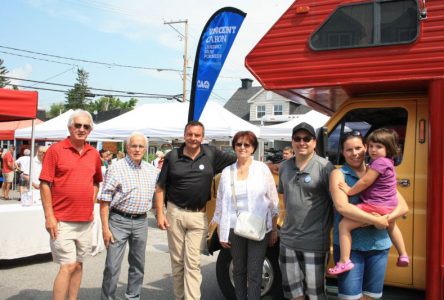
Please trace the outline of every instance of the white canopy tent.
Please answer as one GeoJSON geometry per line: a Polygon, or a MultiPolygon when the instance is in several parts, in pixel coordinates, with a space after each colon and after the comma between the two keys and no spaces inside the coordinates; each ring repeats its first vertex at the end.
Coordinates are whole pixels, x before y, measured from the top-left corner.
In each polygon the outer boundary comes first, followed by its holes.
{"type": "Polygon", "coordinates": [[[313,110],[305,114],[300,115],[289,121],[282,123],[274,125],[264,126],[260,127],[260,138],[268,140],[276,140],[291,141],[292,129],[300,123],[305,122],[313,126],[315,130],[323,126],[327,121],[329,117],[313,110]]]}
{"type": "MultiPolygon", "coordinates": [[[[98,139],[123,139],[127,137],[134,131],[139,131],[152,140],[169,140],[183,137],[184,127],[187,123],[189,103],[168,103],[166,104],[148,104],[137,107],[133,110],[117,117],[97,125],[89,137],[91,140],[98,139]]],[[[259,127],[243,120],[230,112],[220,105],[213,102],[208,102],[204,109],[200,121],[205,125],[205,138],[223,140],[230,139],[237,132],[243,130],[250,130],[259,135],[259,127]]]]}
{"type": "MultiPolygon", "coordinates": [[[[71,109],[56,117],[45,122],[39,124],[35,126],[34,137],[38,140],[60,140],[66,138],[69,134],[67,126],[70,115],[75,111],[71,109]]],[[[16,130],[15,135],[16,139],[31,139],[31,127],[27,127],[20,129],[16,130]]]]}

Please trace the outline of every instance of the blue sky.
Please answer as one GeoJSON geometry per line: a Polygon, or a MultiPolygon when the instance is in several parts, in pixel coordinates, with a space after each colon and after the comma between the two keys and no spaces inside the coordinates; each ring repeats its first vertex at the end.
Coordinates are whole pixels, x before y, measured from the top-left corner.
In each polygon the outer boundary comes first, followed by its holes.
{"type": "MultiPolygon", "coordinates": [[[[24,52],[22,50],[78,59],[108,63],[152,68],[181,70],[183,66],[183,55],[184,43],[170,26],[164,25],[164,21],[189,20],[188,56],[188,67],[193,66],[198,39],[207,20],[217,10],[226,6],[236,7],[248,13],[209,100],[224,104],[240,85],[240,78],[253,78],[244,66],[244,58],[266,32],[290,6],[295,0],[239,0],[235,1],[201,0],[120,0],[1,0],[0,25],[2,29],[0,40],[0,55],[9,71],[8,76],[32,80],[71,85],[75,83],[77,75],[77,68],[84,68],[89,74],[88,86],[96,88],[171,95],[182,94],[182,82],[181,73],[173,71],[144,70],[94,64],[57,58],[24,52]],[[33,59],[35,58],[50,60],[58,63],[33,59]]],[[[39,108],[49,108],[51,104],[65,101],[65,93],[39,91],[39,108]]],[[[69,88],[38,84],[35,86],[64,90],[69,88]]],[[[151,103],[158,100],[139,98],[139,104],[151,103]]],[[[187,89],[189,94],[192,69],[189,70],[187,89]]],[[[178,23],[174,28],[183,33],[185,27],[178,23]]],[[[18,84],[32,86],[33,82],[13,81],[18,84]]]]}

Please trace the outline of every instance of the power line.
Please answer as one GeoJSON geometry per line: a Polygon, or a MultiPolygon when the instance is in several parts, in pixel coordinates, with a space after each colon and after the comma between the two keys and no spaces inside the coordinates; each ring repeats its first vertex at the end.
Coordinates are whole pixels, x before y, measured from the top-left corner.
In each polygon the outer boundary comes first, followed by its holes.
{"type": "Polygon", "coordinates": [[[0,53],[4,53],[10,55],[18,56],[21,57],[28,58],[36,60],[44,61],[54,63],[66,65],[72,66],[76,66],[76,67],[78,66],[73,64],[61,62],[47,59],[39,58],[26,55],[13,53],[5,51],[0,51],[0,53]]]}
{"type": "MultiPolygon", "coordinates": [[[[139,98],[165,99],[169,100],[173,100],[182,101],[178,98],[182,95],[181,94],[177,95],[168,95],[154,94],[150,95],[149,94],[145,95],[137,95],[136,97],[139,98]]],[[[65,93],[66,95],[67,91],[65,90],[52,89],[50,88],[36,87],[23,85],[9,84],[9,86],[13,86],[22,88],[26,88],[40,90],[65,93]]],[[[113,94],[113,95],[101,93],[96,93],[88,95],[88,97],[114,97],[131,98],[135,98],[135,96],[136,95],[120,94],[113,94]]]]}
{"type": "MultiPolygon", "coordinates": [[[[47,82],[47,81],[57,77],[66,73],[70,71],[74,70],[74,67],[72,67],[64,71],[50,77],[45,79],[44,81],[47,82]]],[[[35,86],[39,83],[34,84],[36,85],[32,85],[35,86]]]]}
{"type": "MultiPolygon", "coordinates": [[[[90,87],[88,85],[88,89],[93,90],[109,92],[118,93],[123,93],[134,96],[135,95],[156,96],[160,96],[162,97],[166,95],[162,94],[158,94],[142,92],[136,92],[117,90],[105,89],[90,87]]],[[[14,80],[30,82],[34,83],[51,85],[64,87],[73,88],[74,88],[74,86],[65,84],[46,82],[47,81],[41,81],[26,79],[18,78],[16,77],[4,76],[2,77],[14,80]]]]}
{"type": "MultiPolygon", "coordinates": [[[[28,53],[40,55],[69,60],[89,63],[103,65],[109,67],[116,67],[138,69],[149,70],[154,71],[154,70],[159,72],[164,71],[177,72],[175,73],[183,74],[183,70],[168,68],[145,67],[125,65],[113,63],[101,62],[89,60],[78,59],[48,54],[27,50],[20,49],[11,47],[3,46],[0,45],[0,48],[8,49],[16,51],[20,51],[28,53]]],[[[32,59],[37,60],[60,64],[72,66],[79,68],[78,64],[73,64],[47,59],[21,54],[14,53],[0,50],[0,53],[32,59]]],[[[218,76],[221,78],[237,80],[241,79],[241,77],[227,76],[218,76]]],[[[187,67],[187,69],[191,69],[191,67],[187,67]]]]}
{"type": "MultiPolygon", "coordinates": [[[[147,70],[164,71],[168,71],[181,73],[183,71],[181,70],[169,68],[151,67],[147,67],[128,65],[113,63],[103,62],[83,59],[70,57],[67,57],[39,52],[21,49],[5,46],[0,45],[0,49],[1,48],[33,54],[61,59],[73,61],[102,65],[109,67],[116,67],[147,70]]],[[[39,58],[15,54],[8,52],[0,51],[1,52],[13,55],[21,56],[34,59],[39,59],[39,58]]],[[[59,63],[64,64],[69,64],[60,62],[47,60],[46,61],[59,63]]]]}

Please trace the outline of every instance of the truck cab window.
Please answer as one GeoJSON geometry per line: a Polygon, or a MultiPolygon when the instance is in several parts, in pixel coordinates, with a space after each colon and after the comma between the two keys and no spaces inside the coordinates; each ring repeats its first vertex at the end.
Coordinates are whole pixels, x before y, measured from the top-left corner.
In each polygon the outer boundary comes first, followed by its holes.
{"type": "Polygon", "coordinates": [[[323,50],[340,49],[364,47],[400,44],[415,42],[419,32],[419,10],[417,0],[389,0],[387,1],[377,0],[373,2],[356,3],[345,5],[338,7],[313,35],[310,40],[310,47],[314,50],[323,50]]]}
{"type": "Polygon", "coordinates": [[[344,159],[341,153],[342,149],[341,148],[340,141],[343,135],[347,132],[355,130],[359,130],[365,139],[368,134],[378,128],[387,128],[396,131],[399,137],[399,144],[400,152],[398,158],[395,159],[395,164],[397,165],[401,164],[402,160],[408,113],[404,108],[362,108],[349,111],[345,115],[329,134],[326,153],[329,160],[336,165],[341,165],[344,163],[344,159]]]}

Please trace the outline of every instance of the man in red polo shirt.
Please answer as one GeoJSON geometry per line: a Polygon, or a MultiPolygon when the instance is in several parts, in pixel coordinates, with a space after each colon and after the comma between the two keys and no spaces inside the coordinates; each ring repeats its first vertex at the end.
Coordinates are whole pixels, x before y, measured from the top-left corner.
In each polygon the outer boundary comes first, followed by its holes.
{"type": "Polygon", "coordinates": [[[3,197],[5,200],[9,200],[9,193],[14,177],[14,161],[13,154],[15,150],[15,146],[10,146],[8,152],[7,150],[2,159],[3,159],[3,165],[2,169],[4,181],[2,187],[2,193],[3,197]]]}
{"type": "Polygon", "coordinates": [[[53,291],[53,299],[77,299],[83,271],[83,260],[90,250],[92,233],[91,229],[93,218],[94,201],[97,195],[99,184],[102,180],[101,163],[98,151],[85,142],[92,129],[93,125],[92,117],[87,111],[77,110],[69,117],[68,126],[70,136],[64,140],[51,146],[46,153],[43,163],[40,179],[41,183],[40,187],[41,195],[46,221],[45,226],[51,237],[50,244],[54,262],[59,263],[60,268],[54,282],[53,291]]]}

